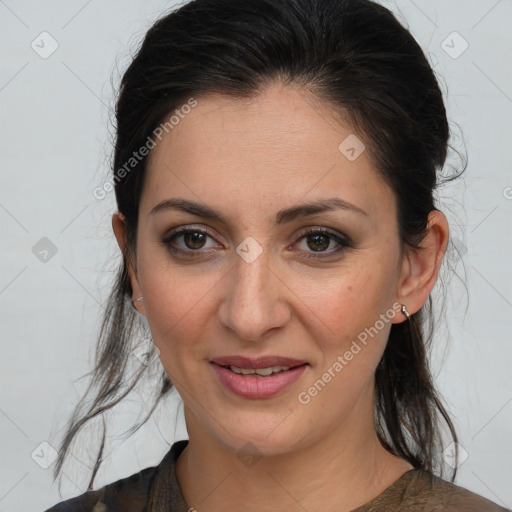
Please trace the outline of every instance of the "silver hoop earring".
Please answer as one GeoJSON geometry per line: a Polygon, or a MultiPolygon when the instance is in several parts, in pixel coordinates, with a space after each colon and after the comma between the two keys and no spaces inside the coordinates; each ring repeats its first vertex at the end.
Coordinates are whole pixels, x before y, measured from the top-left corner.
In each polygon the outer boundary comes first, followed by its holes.
{"type": "Polygon", "coordinates": [[[141,297],[138,298],[137,297],[136,302],[142,302],[144,298],[142,295],[141,297]]]}
{"type": "Polygon", "coordinates": [[[409,319],[410,321],[410,315],[405,305],[402,305],[402,306],[401,310],[404,315],[408,321],[409,319]]]}

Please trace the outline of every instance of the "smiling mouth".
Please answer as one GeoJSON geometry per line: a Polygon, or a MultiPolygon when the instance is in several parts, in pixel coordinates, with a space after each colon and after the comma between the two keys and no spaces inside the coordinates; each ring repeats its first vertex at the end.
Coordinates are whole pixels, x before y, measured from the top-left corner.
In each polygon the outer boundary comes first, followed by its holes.
{"type": "Polygon", "coordinates": [[[277,395],[293,385],[307,370],[309,364],[303,360],[277,356],[268,356],[252,359],[240,356],[230,356],[217,358],[210,362],[219,383],[230,392],[248,399],[268,399],[277,395]]]}
{"type": "Polygon", "coordinates": [[[274,366],[263,368],[252,369],[244,368],[240,368],[235,366],[229,365],[218,365],[224,368],[228,369],[234,373],[245,376],[252,375],[263,378],[279,374],[280,373],[288,371],[299,366],[302,366],[307,363],[303,363],[302,365],[290,366],[274,366]]]}

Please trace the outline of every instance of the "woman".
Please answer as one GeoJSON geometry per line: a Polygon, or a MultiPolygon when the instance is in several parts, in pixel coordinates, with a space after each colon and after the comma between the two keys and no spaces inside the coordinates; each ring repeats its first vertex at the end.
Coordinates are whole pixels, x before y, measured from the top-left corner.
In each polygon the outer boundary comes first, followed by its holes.
{"type": "MultiPolygon", "coordinates": [[[[134,378],[127,375],[134,335],[141,317],[147,321],[164,370],[159,399],[175,388],[183,400],[189,441],[177,441],[159,465],[52,507],[51,511],[111,511],[324,510],[335,511],[418,510],[497,511],[506,509],[437,476],[442,446],[439,419],[444,421],[457,447],[455,430],[434,388],[425,354],[432,330],[430,298],[449,239],[448,222],[432,199],[447,154],[449,131],[443,99],[435,77],[419,45],[386,8],[367,0],[194,0],[158,21],[149,31],[140,50],[124,76],[117,106],[117,136],[113,174],[118,208],[111,222],[124,259],[104,319],[92,387],[97,389],[96,401],[85,411],[77,409],[62,445],[56,467],[57,476],[71,443],[83,425],[123,399],[149,367],[143,362],[134,378]]],[[[89,488],[101,461],[100,450],[89,488]]]]}

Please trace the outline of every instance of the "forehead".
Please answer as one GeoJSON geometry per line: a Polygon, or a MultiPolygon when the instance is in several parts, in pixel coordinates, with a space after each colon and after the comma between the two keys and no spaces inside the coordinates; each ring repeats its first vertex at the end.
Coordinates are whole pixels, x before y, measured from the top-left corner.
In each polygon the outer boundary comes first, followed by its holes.
{"type": "Polygon", "coordinates": [[[256,200],[277,211],[284,205],[331,196],[338,196],[359,206],[370,214],[379,215],[394,210],[394,200],[392,192],[377,171],[364,147],[362,140],[349,125],[341,123],[332,116],[332,107],[303,91],[289,86],[275,85],[246,100],[215,94],[195,98],[197,105],[175,117],[173,126],[157,143],[150,156],[141,207],[149,211],[153,205],[170,197],[186,197],[220,207],[225,211],[231,207],[235,215],[245,207],[254,209],[256,200]]]}

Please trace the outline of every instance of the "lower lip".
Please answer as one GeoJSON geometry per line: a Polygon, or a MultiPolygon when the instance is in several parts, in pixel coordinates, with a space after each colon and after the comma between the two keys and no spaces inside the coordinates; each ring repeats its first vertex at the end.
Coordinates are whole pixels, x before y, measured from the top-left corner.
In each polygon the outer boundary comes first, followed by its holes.
{"type": "Polygon", "coordinates": [[[234,373],[230,369],[211,363],[221,383],[232,392],[240,396],[257,399],[273,397],[286,389],[300,377],[306,369],[307,364],[295,367],[289,370],[280,372],[274,375],[262,377],[258,377],[254,374],[250,375],[245,375],[234,373]]]}

